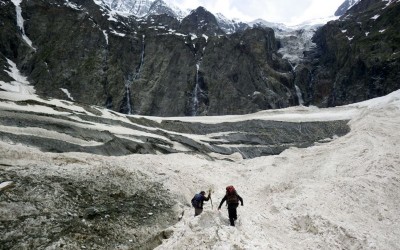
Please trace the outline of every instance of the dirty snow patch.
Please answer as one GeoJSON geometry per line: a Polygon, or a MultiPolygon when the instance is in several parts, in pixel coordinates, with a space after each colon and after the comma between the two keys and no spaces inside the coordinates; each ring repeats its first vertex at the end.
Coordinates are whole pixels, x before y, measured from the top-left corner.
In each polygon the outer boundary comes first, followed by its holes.
{"type": "Polygon", "coordinates": [[[74,98],[73,98],[68,90],[64,88],[60,88],[60,90],[64,92],[70,100],[74,101],[74,98]]]}
{"type": "Polygon", "coordinates": [[[30,84],[25,76],[22,76],[17,67],[15,63],[8,59],[7,60],[8,64],[11,66],[11,70],[5,70],[5,71],[10,77],[14,79],[15,80],[8,83],[1,81],[0,82],[0,87],[6,91],[10,92],[19,93],[23,95],[31,95],[35,93],[34,87],[30,85],[30,84]]]}
{"type": "Polygon", "coordinates": [[[66,6],[76,10],[81,10],[81,7],[80,7],[74,3],[70,2],[71,1],[66,0],[65,6],[66,4],[66,6]]]}
{"type": "Polygon", "coordinates": [[[376,15],[372,17],[371,18],[371,19],[375,20],[380,17],[380,15],[376,15]]]}
{"type": "Polygon", "coordinates": [[[127,34],[120,33],[114,30],[111,30],[111,33],[121,37],[125,37],[126,35],[127,34]]]}
{"type": "Polygon", "coordinates": [[[0,183],[0,191],[2,191],[10,187],[14,184],[12,181],[8,181],[0,183]]]}

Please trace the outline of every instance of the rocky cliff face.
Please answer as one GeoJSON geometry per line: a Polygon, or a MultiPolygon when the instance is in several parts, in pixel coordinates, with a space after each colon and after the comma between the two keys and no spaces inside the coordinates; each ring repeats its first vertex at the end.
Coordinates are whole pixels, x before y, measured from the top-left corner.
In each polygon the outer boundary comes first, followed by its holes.
{"type": "Polygon", "coordinates": [[[165,116],[241,114],[268,108],[288,107],[297,103],[291,77],[289,64],[280,58],[277,53],[277,42],[272,29],[264,28],[251,29],[230,35],[226,35],[213,15],[203,8],[198,8],[181,21],[167,14],[149,16],[142,19],[117,15],[106,6],[100,7],[92,1],[67,2],[60,0],[46,2],[34,1],[22,1],[21,6],[25,33],[32,41],[32,48],[23,40],[15,19],[16,8],[11,1],[2,1],[1,16],[4,28],[12,32],[2,32],[1,57],[16,61],[19,67],[34,85],[39,95],[69,99],[61,89],[67,89],[75,101],[103,106],[125,113],[165,116]]]}
{"type": "Polygon", "coordinates": [[[348,10],[358,3],[361,0],[345,0],[339,7],[335,13],[335,16],[341,16],[345,14],[347,10],[348,10]]]}
{"type": "Polygon", "coordinates": [[[306,91],[305,102],[321,106],[334,106],[352,103],[387,94],[399,88],[400,70],[400,34],[398,28],[400,21],[400,1],[363,0],[352,8],[339,20],[330,22],[317,31],[313,39],[317,46],[315,50],[308,53],[308,63],[297,68],[296,84],[306,91]]]}
{"type": "MultiPolygon", "coordinates": [[[[181,20],[163,1],[134,1],[130,6],[122,5],[123,1],[109,1],[104,4],[98,1],[66,1],[62,0],[44,1],[35,0],[18,2],[1,0],[0,17],[1,22],[0,45],[0,81],[9,82],[8,75],[3,72],[8,69],[7,59],[14,61],[35,87],[40,96],[74,100],[78,102],[102,106],[122,113],[148,115],[169,116],[219,115],[248,113],[271,108],[281,108],[300,104],[299,100],[304,99],[304,103],[322,106],[333,106],[367,99],[385,94],[398,88],[398,47],[399,35],[397,30],[399,2],[365,0],[349,9],[349,15],[320,29],[313,40],[318,46],[303,46],[311,49],[306,55],[306,61],[297,51],[294,58],[301,58],[295,72],[287,59],[292,59],[286,52],[292,51],[295,44],[285,36],[276,38],[273,29],[259,25],[253,29],[242,23],[229,24],[200,7],[181,20]],[[128,7],[145,17],[125,16],[114,11],[128,9],[128,7]]],[[[307,34],[303,31],[296,32],[292,34],[307,34]]]]}

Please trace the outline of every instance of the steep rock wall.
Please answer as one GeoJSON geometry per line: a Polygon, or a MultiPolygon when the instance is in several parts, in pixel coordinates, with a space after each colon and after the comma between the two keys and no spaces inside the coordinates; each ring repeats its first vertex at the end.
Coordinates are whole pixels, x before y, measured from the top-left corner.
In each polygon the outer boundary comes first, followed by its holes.
{"type": "Polygon", "coordinates": [[[385,95],[399,88],[400,73],[400,34],[398,27],[400,20],[400,3],[374,0],[363,0],[348,11],[340,20],[331,22],[319,29],[313,38],[317,46],[316,50],[308,53],[308,62],[297,69],[298,78],[295,83],[307,92],[305,98],[306,103],[324,107],[342,105],[365,100],[385,95]]]}
{"type": "Polygon", "coordinates": [[[42,96],[69,99],[61,89],[67,89],[75,101],[107,107],[120,112],[147,115],[169,116],[242,114],[268,108],[281,108],[296,104],[295,91],[292,85],[289,65],[277,55],[277,43],[272,29],[264,28],[251,29],[231,35],[224,35],[213,15],[202,8],[195,10],[181,22],[168,15],[150,16],[142,19],[118,16],[105,7],[101,8],[92,1],[65,2],[61,0],[46,2],[33,0],[21,2],[25,33],[32,40],[33,48],[26,45],[15,23],[15,6],[9,2],[5,2],[7,9],[1,10],[1,19],[7,21],[6,29],[16,31],[6,35],[2,33],[2,58],[8,58],[14,61],[35,87],[38,94],[42,96]]]}

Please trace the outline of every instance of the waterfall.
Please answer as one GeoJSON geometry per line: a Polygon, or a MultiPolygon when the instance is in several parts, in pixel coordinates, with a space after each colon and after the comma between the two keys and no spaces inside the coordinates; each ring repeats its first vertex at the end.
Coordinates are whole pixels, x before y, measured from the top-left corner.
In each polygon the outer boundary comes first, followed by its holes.
{"type": "Polygon", "coordinates": [[[144,63],[145,47],[145,35],[143,35],[142,38],[142,46],[140,62],[137,68],[136,67],[136,72],[134,76],[133,80],[139,79],[140,77],[141,69],[144,63]]]}
{"type": "Polygon", "coordinates": [[[300,89],[296,84],[295,86],[296,92],[298,99],[300,105],[302,106],[304,103],[304,99],[303,101],[302,94],[300,89]]]}
{"type": "Polygon", "coordinates": [[[199,76],[200,60],[196,65],[196,83],[195,87],[193,91],[192,111],[192,116],[196,116],[198,111],[199,105],[199,100],[198,96],[201,90],[199,84],[199,76]]]}
{"type": "Polygon", "coordinates": [[[131,102],[130,95],[130,85],[128,86],[126,86],[126,90],[127,104],[128,114],[132,114],[131,102]]]}
{"type": "Polygon", "coordinates": [[[22,16],[22,10],[20,6],[20,4],[22,0],[12,0],[16,8],[17,25],[20,29],[22,34],[22,37],[27,44],[35,51],[37,50],[32,46],[32,41],[26,36],[24,28],[24,20],[22,16]]]}
{"type": "Polygon", "coordinates": [[[298,65],[298,64],[293,65],[288,59],[288,62],[290,65],[292,69],[292,73],[295,74],[295,71],[298,65]]]}
{"type": "Polygon", "coordinates": [[[208,90],[206,82],[204,80],[204,72],[200,71],[205,50],[207,45],[208,37],[204,35],[199,38],[195,35],[191,34],[190,38],[193,43],[189,47],[192,52],[196,63],[195,84],[191,94],[191,97],[188,102],[189,106],[186,115],[194,116],[201,115],[206,115],[208,110],[209,105],[208,90]],[[193,40],[197,40],[197,42],[193,40]]]}
{"type": "MultiPolygon", "coordinates": [[[[295,84],[295,89],[299,104],[300,105],[302,106],[304,103],[304,101],[302,95],[301,89],[296,85],[295,84]]],[[[288,61],[292,69],[292,73],[294,77],[295,80],[296,76],[296,71],[295,73],[296,67],[299,65],[294,65],[289,61],[288,61]]]]}
{"type": "Polygon", "coordinates": [[[145,51],[145,35],[142,35],[142,46],[141,51],[140,62],[138,66],[136,67],[135,72],[132,77],[129,77],[132,79],[128,79],[125,84],[125,99],[122,103],[122,108],[121,106],[120,112],[124,113],[124,111],[128,114],[133,114],[132,110],[131,95],[131,86],[134,81],[140,78],[141,70],[144,63],[145,51]]]}

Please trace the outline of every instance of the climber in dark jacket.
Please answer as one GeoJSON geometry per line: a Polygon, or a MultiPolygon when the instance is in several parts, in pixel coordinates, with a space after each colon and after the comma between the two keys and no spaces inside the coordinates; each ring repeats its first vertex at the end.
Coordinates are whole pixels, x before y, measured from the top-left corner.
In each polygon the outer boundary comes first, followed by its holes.
{"type": "Polygon", "coordinates": [[[209,200],[211,196],[211,192],[210,191],[207,197],[204,195],[206,194],[205,191],[201,191],[200,193],[195,195],[192,199],[191,202],[193,206],[195,209],[195,216],[199,215],[202,213],[203,209],[203,205],[204,201],[208,201],[209,200]]]}
{"type": "Polygon", "coordinates": [[[228,208],[228,212],[230,223],[231,226],[235,226],[235,223],[234,223],[237,219],[237,208],[239,204],[239,200],[241,202],[241,206],[243,206],[243,201],[242,197],[239,196],[233,186],[228,186],[226,189],[226,194],[221,201],[218,210],[220,210],[224,202],[226,201],[228,208]]]}

